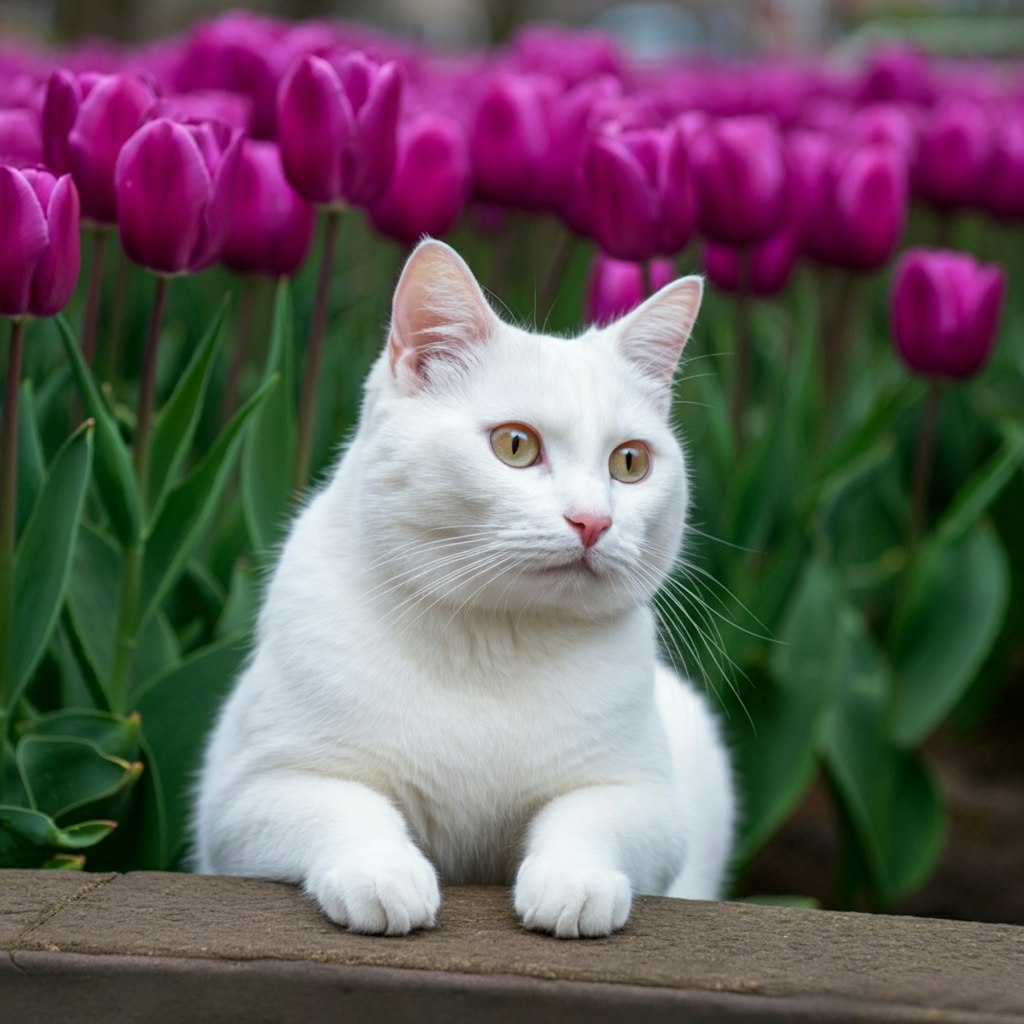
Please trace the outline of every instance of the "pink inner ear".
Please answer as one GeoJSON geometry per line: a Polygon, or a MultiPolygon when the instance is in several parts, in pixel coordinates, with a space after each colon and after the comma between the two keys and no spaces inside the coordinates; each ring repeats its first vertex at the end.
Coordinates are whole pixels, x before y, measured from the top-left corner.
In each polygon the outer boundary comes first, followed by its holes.
{"type": "Polygon", "coordinates": [[[412,389],[422,386],[426,379],[425,367],[432,354],[456,355],[459,349],[485,339],[493,333],[497,320],[467,265],[451,248],[437,241],[429,240],[420,244],[408,260],[395,292],[389,348],[392,374],[412,389]]]}
{"type": "Polygon", "coordinates": [[[646,374],[664,384],[670,384],[684,347],[689,337],[701,303],[703,287],[700,277],[690,276],[667,285],[620,321],[622,328],[620,344],[623,355],[646,374]]]}

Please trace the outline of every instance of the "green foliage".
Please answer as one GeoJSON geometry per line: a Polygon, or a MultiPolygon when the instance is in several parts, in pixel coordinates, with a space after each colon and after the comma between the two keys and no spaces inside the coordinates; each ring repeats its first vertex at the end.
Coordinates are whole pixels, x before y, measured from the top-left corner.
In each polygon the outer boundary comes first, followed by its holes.
{"type": "MultiPolygon", "coordinates": [[[[914,510],[910,487],[925,387],[897,365],[879,328],[885,317],[885,280],[860,281],[846,360],[832,353],[826,391],[821,324],[830,320],[823,280],[805,268],[785,297],[760,301],[749,318],[739,318],[734,300],[710,293],[677,388],[676,417],[690,456],[694,509],[675,613],[665,601],[666,647],[705,655],[682,667],[704,677],[720,707],[737,768],[743,813],[736,865],[739,873],[800,804],[814,778],[825,779],[844,840],[841,903],[885,907],[926,880],[940,855],[947,827],[945,804],[923,744],[958,708],[990,706],[992,690],[1023,643],[1024,547],[1014,525],[1024,487],[1024,371],[1018,315],[1005,329],[1000,357],[986,375],[944,395],[933,479],[923,510],[914,510]],[[752,386],[741,432],[730,418],[730,397],[740,345],[752,348],[752,386]]],[[[248,652],[262,584],[301,496],[292,492],[300,392],[311,313],[314,270],[308,267],[290,284],[233,290],[270,315],[244,317],[224,296],[230,282],[222,269],[171,284],[145,486],[137,482],[135,395],[148,288],[125,286],[117,318],[108,312],[97,369],[86,367],[67,321],[33,325],[19,404],[14,621],[0,783],[0,865],[111,869],[182,867],[186,857],[190,791],[207,731],[248,652]],[[89,419],[68,436],[73,394],[89,419]]],[[[361,381],[380,344],[401,252],[347,217],[313,422],[313,474],[322,473],[358,415],[361,381]]],[[[496,241],[464,226],[454,244],[517,320],[544,319],[558,332],[577,328],[591,248],[575,239],[564,253],[562,287],[547,290],[526,270],[562,247],[554,221],[518,217],[496,241]],[[535,308],[545,289],[554,297],[551,311],[535,308]]],[[[129,285],[143,276],[125,264],[129,285]]]]}

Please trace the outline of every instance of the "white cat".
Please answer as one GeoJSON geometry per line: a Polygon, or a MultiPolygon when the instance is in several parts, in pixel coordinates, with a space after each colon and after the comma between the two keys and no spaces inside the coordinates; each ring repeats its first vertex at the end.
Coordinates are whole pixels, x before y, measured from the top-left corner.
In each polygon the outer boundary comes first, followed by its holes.
{"type": "Polygon", "coordinates": [[[333,920],[357,932],[399,934],[433,925],[440,901],[438,877],[449,883],[514,884],[514,904],[526,927],[566,937],[607,935],[625,924],[634,892],[708,899],[720,896],[734,827],[734,797],[727,754],[705,699],[658,661],[650,599],[670,571],[680,547],[688,497],[684,457],[668,424],[671,378],[699,307],[703,286],[696,276],[675,281],[616,323],[570,340],[536,335],[499,321],[461,257],[442,243],[427,240],[411,254],[396,290],[389,343],[368,378],[360,426],[333,476],[294,522],[262,609],[254,655],[220,715],[202,770],[195,823],[197,869],[298,882],[333,920]]]}

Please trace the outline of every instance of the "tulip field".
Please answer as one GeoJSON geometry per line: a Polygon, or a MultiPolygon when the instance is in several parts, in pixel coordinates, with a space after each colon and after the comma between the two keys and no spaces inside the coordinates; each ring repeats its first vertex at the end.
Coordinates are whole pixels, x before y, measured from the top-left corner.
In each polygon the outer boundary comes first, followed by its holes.
{"type": "Polygon", "coordinates": [[[246,655],[260,588],[291,513],[326,471],[357,418],[362,380],[385,338],[392,290],[408,248],[425,234],[446,238],[467,259],[502,315],[557,335],[616,318],[679,273],[704,272],[709,288],[677,385],[674,415],[688,452],[694,499],[683,562],[657,601],[665,655],[710,692],[734,752],[742,809],[735,878],[793,812],[815,780],[824,780],[843,845],[837,906],[884,909],[929,879],[948,837],[947,803],[924,745],[936,731],[981,722],[1024,671],[1024,63],[949,60],[905,47],[882,47],[853,59],[637,62],[602,36],[538,26],[489,51],[445,53],[336,22],[286,23],[236,11],[176,37],[124,49],[96,42],[60,51],[0,42],[0,288],[4,388],[0,498],[0,866],[166,870],[187,867],[189,792],[207,728],[246,655]]]}

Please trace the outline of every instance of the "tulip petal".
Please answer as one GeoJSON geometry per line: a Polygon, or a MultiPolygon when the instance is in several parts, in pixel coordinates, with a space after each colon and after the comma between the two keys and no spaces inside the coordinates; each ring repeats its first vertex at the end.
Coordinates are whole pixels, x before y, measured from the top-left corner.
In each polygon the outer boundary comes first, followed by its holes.
{"type": "Polygon", "coordinates": [[[103,77],[83,100],[68,139],[68,155],[71,171],[80,195],[83,217],[110,225],[117,221],[117,202],[114,181],[116,163],[121,149],[141,124],[145,112],[153,103],[154,95],[151,89],[135,76],[118,74],[103,77]]]}
{"type": "Polygon", "coordinates": [[[146,125],[125,144],[117,161],[116,176],[120,236],[126,254],[137,263],[159,272],[178,273],[186,270],[199,242],[205,210],[212,191],[212,182],[198,145],[187,127],[161,118],[146,125]]]}
{"type": "Polygon", "coordinates": [[[853,154],[839,176],[836,186],[835,206],[845,244],[846,265],[862,269],[872,269],[881,265],[891,256],[903,232],[906,212],[905,172],[892,151],[884,147],[867,147],[853,154]]]}
{"type": "Polygon", "coordinates": [[[211,265],[221,258],[229,229],[232,192],[235,186],[243,136],[239,129],[230,134],[230,140],[219,159],[212,176],[212,191],[204,213],[202,229],[199,240],[189,262],[189,271],[194,272],[211,265]]]}
{"type": "Polygon", "coordinates": [[[74,124],[82,98],[82,89],[77,77],[74,73],[62,68],[54,71],[48,79],[43,103],[42,120],[44,158],[47,165],[55,174],[63,174],[70,171],[68,148],[68,136],[74,124]]]}
{"type": "Polygon", "coordinates": [[[930,374],[942,372],[942,359],[937,354],[937,349],[951,333],[949,299],[931,264],[918,253],[910,252],[901,260],[895,273],[891,306],[892,310],[894,339],[898,350],[905,362],[916,372],[930,374]]]}
{"type": "Polygon", "coordinates": [[[0,250],[0,315],[21,316],[29,311],[31,280],[36,267],[47,245],[48,237],[44,212],[32,187],[22,174],[10,167],[0,165],[0,237],[3,241],[0,250]]]}
{"type": "Polygon", "coordinates": [[[311,202],[334,203],[342,197],[342,178],[344,153],[353,136],[354,122],[350,104],[333,68],[320,57],[306,56],[295,63],[282,82],[278,95],[278,139],[287,176],[297,191],[311,202]]]}
{"type": "Polygon", "coordinates": [[[79,196],[69,173],[58,179],[50,195],[46,214],[49,242],[37,265],[31,287],[31,312],[37,316],[52,316],[65,307],[73,294],[78,279],[80,266],[79,196]]]}
{"type": "Polygon", "coordinates": [[[977,268],[968,305],[965,335],[956,355],[956,359],[951,361],[949,372],[954,376],[963,378],[971,376],[978,372],[988,359],[993,347],[1005,296],[1005,276],[1000,268],[992,266],[977,268]]]}
{"type": "Polygon", "coordinates": [[[17,164],[37,164],[43,161],[43,145],[40,122],[34,111],[22,108],[0,109],[0,159],[17,164]]]}
{"type": "Polygon", "coordinates": [[[402,95],[402,78],[397,64],[391,63],[382,66],[376,74],[365,102],[356,115],[358,128],[357,137],[347,151],[346,172],[343,188],[347,199],[355,205],[366,206],[381,195],[388,186],[394,173],[397,142],[397,127],[402,95]]]}

